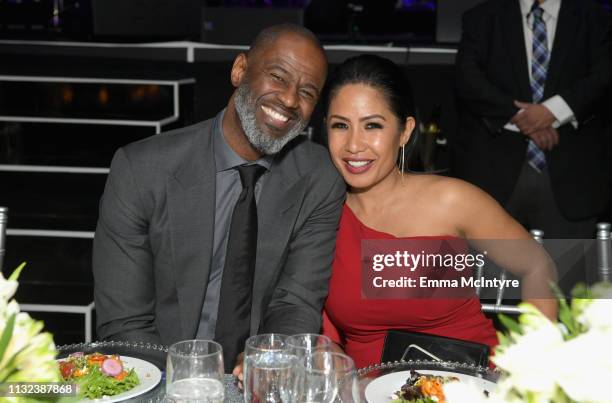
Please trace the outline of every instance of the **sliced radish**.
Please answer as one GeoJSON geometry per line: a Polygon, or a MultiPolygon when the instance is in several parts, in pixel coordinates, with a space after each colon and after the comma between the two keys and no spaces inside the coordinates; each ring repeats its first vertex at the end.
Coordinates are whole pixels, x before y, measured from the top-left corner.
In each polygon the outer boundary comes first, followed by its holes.
{"type": "Polygon", "coordinates": [[[123,367],[120,361],[112,358],[108,358],[102,362],[101,371],[106,375],[115,377],[123,371],[123,367]]]}

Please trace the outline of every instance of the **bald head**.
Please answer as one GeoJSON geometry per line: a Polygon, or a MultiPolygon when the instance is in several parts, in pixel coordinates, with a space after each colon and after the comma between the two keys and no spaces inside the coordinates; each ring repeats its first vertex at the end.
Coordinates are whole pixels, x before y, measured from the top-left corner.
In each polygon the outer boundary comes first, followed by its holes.
{"type": "Polygon", "coordinates": [[[327,60],[324,48],[323,47],[316,36],[309,30],[299,25],[288,23],[283,23],[263,29],[255,38],[250,45],[248,53],[250,55],[258,53],[275,42],[279,38],[287,36],[296,36],[312,43],[315,47],[319,49],[325,60],[327,60]]]}

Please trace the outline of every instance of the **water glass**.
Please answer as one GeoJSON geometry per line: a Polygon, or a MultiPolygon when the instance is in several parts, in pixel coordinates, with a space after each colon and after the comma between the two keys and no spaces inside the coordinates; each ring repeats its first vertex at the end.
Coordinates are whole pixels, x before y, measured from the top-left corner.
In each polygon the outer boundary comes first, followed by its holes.
{"type": "Polygon", "coordinates": [[[224,367],[222,349],[221,345],[213,341],[205,340],[188,340],[173,344],[168,350],[166,373],[166,401],[173,403],[222,403],[224,399],[224,367]]]}
{"type": "Polygon", "coordinates": [[[250,355],[271,352],[287,352],[287,342],[288,336],[281,334],[272,333],[270,334],[265,334],[255,335],[248,338],[245,343],[245,357],[250,355]]]}
{"type": "Polygon", "coordinates": [[[326,351],[321,351],[305,356],[302,362],[303,368],[302,385],[298,387],[299,399],[300,402],[317,402],[321,403],[342,402],[357,402],[359,397],[358,393],[355,366],[353,360],[344,354],[326,351]]]}
{"type": "Polygon", "coordinates": [[[244,399],[246,403],[250,403],[254,401],[273,402],[280,402],[282,398],[274,389],[285,388],[279,384],[289,382],[289,372],[294,371],[293,362],[289,363],[290,358],[288,357],[287,342],[288,336],[281,334],[261,334],[252,336],[245,342],[245,359],[243,367],[244,379],[244,399]],[[266,388],[271,389],[266,393],[266,388]],[[279,379],[274,380],[275,377],[279,379]]]}
{"type": "Polygon", "coordinates": [[[297,357],[286,352],[268,351],[269,352],[257,353],[245,357],[244,366],[245,375],[244,388],[244,396],[245,402],[250,403],[254,402],[261,403],[293,403],[298,401],[296,393],[299,391],[299,386],[302,382],[302,378],[301,373],[302,369],[297,357]]]}

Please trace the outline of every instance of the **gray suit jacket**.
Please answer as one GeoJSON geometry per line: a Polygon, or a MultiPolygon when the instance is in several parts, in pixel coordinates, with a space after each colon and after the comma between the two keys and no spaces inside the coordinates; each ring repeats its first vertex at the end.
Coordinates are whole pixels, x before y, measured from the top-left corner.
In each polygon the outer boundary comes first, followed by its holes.
{"type": "MultiPolygon", "coordinates": [[[[207,286],[212,256],[215,200],[215,171],[212,136],[213,119],[134,143],[116,151],[100,205],[99,218],[94,241],[93,265],[98,338],[170,344],[195,337],[207,286]]],[[[325,149],[304,139],[296,139],[277,155],[263,185],[258,204],[258,241],[250,333],[275,332],[290,334],[319,331],[322,305],[326,296],[334,251],[336,231],[345,194],[345,185],[333,166],[325,149]]]]}

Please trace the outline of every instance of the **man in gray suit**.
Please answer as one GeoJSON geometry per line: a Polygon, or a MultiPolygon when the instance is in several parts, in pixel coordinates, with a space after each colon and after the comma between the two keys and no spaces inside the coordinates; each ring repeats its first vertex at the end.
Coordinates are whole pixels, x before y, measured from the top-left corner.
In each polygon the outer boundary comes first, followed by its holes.
{"type": "MultiPolygon", "coordinates": [[[[226,108],[213,119],[134,143],[120,149],[115,154],[100,206],[100,214],[94,241],[93,265],[99,338],[167,344],[192,338],[216,339],[223,344],[227,371],[231,370],[246,338],[251,334],[274,332],[289,334],[319,331],[322,305],[326,296],[335,242],[335,234],[345,193],[344,183],[332,165],[324,148],[297,136],[307,124],[325,82],[327,63],[322,47],[310,31],[294,25],[281,25],[262,30],[246,54],[240,54],[234,61],[230,77],[235,90],[226,108]],[[237,275],[224,263],[235,260],[228,244],[234,209],[243,193],[243,167],[253,165],[264,172],[255,183],[252,196],[256,202],[256,247],[253,258],[252,278],[246,280],[248,288],[246,316],[227,310],[235,298],[224,291],[228,285],[244,281],[247,276],[237,275]],[[227,345],[217,337],[220,327],[240,332],[241,322],[246,322],[245,335],[239,335],[239,347],[227,345]]],[[[251,247],[243,246],[238,254],[251,247]]]]}

